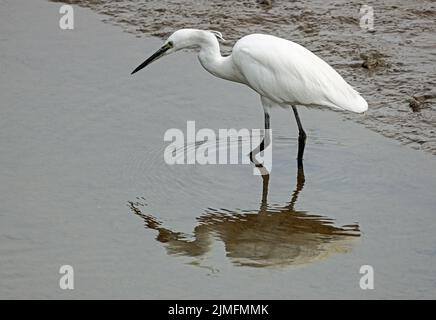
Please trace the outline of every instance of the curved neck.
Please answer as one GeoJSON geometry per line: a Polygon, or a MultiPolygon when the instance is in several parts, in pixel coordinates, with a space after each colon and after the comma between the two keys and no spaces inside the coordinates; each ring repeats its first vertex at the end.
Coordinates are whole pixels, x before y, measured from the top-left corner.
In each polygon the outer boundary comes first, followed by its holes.
{"type": "Polygon", "coordinates": [[[233,63],[231,55],[225,57],[221,56],[219,42],[213,34],[209,32],[203,32],[199,45],[200,47],[200,51],[198,55],[199,60],[201,64],[207,71],[216,76],[224,79],[237,82],[241,82],[241,78],[238,72],[233,63]]]}

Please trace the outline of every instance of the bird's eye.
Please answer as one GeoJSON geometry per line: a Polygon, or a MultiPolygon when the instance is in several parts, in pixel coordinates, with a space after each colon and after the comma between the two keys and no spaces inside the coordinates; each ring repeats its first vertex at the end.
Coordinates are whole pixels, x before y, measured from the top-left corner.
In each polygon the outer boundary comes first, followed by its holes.
{"type": "Polygon", "coordinates": [[[173,43],[174,42],[170,41],[169,40],[168,45],[171,49],[173,47],[173,43]]]}

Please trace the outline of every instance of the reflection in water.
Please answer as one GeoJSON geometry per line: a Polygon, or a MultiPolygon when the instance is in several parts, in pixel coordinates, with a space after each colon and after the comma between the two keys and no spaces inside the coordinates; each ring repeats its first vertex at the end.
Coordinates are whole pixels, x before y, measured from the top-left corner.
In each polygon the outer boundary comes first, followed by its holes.
{"type": "Polygon", "coordinates": [[[198,219],[198,224],[195,228],[192,236],[165,228],[155,217],[141,211],[142,204],[130,202],[129,206],[133,213],[141,217],[145,222],[145,228],[159,231],[156,240],[164,244],[169,254],[179,255],[200,258],[209,251],[214,240],[220,240],[224,243],[228,258],[236,265],[256,267],[268,267],[307,264],[326,257],[335,253],[349,251],[355,238],[360,236],[358,225],[351,225],[336,227],[332,219],[293,209],[305,182],[304,169],[298,169],[297,184],[292,196],[290,202],[283,206],[269,206],[267,202],[269,175],[263,176],[263,189],[260,209],[256,211],[240,211],[207,209],[198,219]]]}

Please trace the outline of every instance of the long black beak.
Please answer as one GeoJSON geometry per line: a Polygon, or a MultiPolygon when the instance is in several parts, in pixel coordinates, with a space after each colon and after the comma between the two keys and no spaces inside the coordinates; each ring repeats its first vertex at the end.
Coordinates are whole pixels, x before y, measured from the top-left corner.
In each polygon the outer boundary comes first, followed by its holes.
{"type": "Polygon", "coordinates": [[[166,44],[157,51],[145,61],[140,65],[131,73],[132,75],[139,71],[145,67],[152,62],[158,59],[162,56],[163,56],[166,51],[172,47],[168,44],[166,44]]]}

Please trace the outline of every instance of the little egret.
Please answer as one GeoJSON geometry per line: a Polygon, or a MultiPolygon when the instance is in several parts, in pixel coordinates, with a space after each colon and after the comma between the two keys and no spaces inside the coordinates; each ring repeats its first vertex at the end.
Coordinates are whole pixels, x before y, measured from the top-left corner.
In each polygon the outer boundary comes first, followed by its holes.
{"type": "MultiPolygon", "coordinates": [[[[303,159],[306,137],[296,106],[311,106],[324,107],[361,113],[365,112],[368,108],[367,102],[327,63],[310,51],[297,43],[270,35],[258,34],[247,35],[237,41],[232,50],[232,54],[228,56],[221,56],[218,39],[224,40],[220,32],[194,29],[180,29],[172,34],[165,42],[162,47],[134,70],[132,75],[161,57],[185,48],[199,48],[198,58],[202,66],[209,72],[217,77],[247,85],[260,95],[264,111],[264,117],[266,133],[257,151],[262,151],[270,142],[269,134],[270,124],[270,118],[269,113],[272,106],[279,106],[292,109],[299,129],[297,166],[303,168],[303,159]]],[[[253,155],[253,150],[250,154],[251,161],[255,163],[253,155]]]]}

